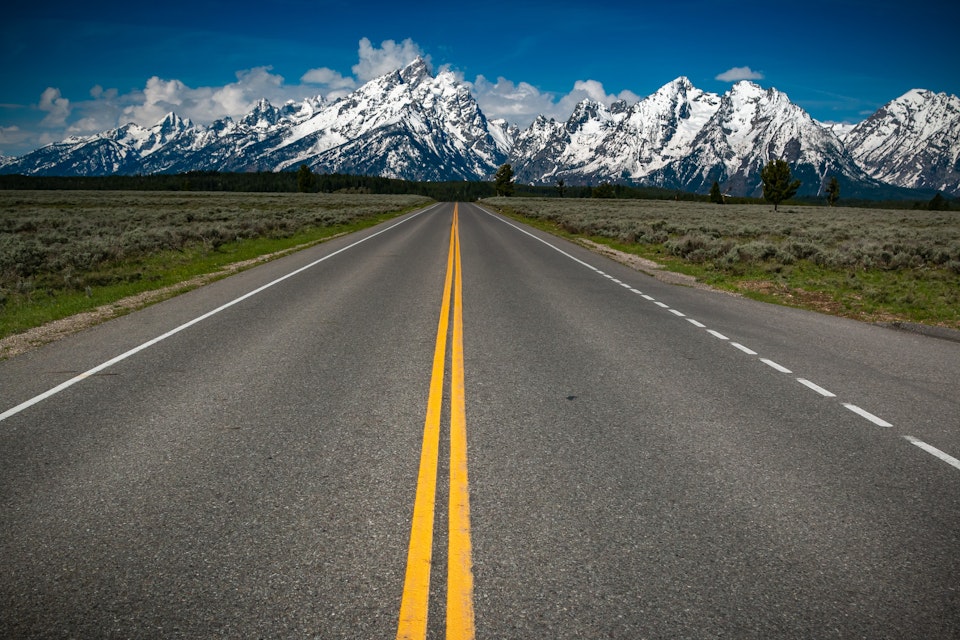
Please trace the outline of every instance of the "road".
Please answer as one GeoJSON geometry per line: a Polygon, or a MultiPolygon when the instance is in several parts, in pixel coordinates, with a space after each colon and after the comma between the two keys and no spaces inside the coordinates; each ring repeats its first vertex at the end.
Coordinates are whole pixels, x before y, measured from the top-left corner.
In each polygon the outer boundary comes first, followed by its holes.
{"type": "Polygon", "coordinates": [[[957,638],[960,629],[960,344],[658,281],[629,268],[471,205],[442,204],[260,266],[1,363],[0,372],[0,638],[469,638],[957,638]]]}

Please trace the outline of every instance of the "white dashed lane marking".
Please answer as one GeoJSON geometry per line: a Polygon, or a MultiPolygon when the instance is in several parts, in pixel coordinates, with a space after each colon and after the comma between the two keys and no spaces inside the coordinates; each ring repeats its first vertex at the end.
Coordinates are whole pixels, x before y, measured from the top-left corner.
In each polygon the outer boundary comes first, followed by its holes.
{"type": "Polygon", "coordinates": [[[950,465],[960,470],[960,460],[918,439],[911,436],[903,436],[904,439],[930,454],[936,457],[950,465]]]}
{"type": "Polygon", "coordinates": [[[759,354],[757,352],[737,342],[731,342],[731,345],[748,355],[754,356],[759,354]]]}
{"type": "Polygon", "coordinates": [[[808,380],[801,378],[797,378],[797,381],[811,389],[821,395],[825,397],[837,397],[833,393],[808,380]]]}
{"type": "Polygon", "coordinates": [[[859,406],[847,403],[842,403],[846,408],[880,427],[892,427],[892,424],[859,407],[859,406]]]}
{"type": "Polygon", "coordinates": [[[779,372],[788,374],[793,372],[792,371],[773,361],[765,358],[760,358],[760,361],[774,369],[779,372]]]}
{"type": "MultiPolygon", "coordinates": [[[[572,260],[617,283],[634,293],[685,320],[697,328],[704,329],[715,338],[727,341],[728,337],[723,334],[708,328],[702,323],[667,305],[619,280],[584,261],[577,258],[548,242],[506,220],[489,214],[497,219],[564,255],[572,260]]],[[[902,437],[921,449],[960,470],[960,460],[930,445],[911,436],[902,437]]],[[[894,425],[854,404],[841,402],[843,406],[852,412],[880,427],[889,428],[894,425]]],[[[825,398],[836,398],[835,394],[807,379],[797,377],[796,381],[825,398]]],[[[761,362],[781,373],[791,374],[792,371],[773,361],[765,358],[758,358],[761,362]]],[[[758,356],[757,352],[740,343],[731,341],[730,344],[748,356],[758,356]]]]}

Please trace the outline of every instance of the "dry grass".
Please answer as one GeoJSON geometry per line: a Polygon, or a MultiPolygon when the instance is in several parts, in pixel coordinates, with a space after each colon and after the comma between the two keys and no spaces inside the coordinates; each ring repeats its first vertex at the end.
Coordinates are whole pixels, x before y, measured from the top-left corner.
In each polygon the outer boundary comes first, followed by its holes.
{"type": "Polygon", "coordinates": [[[717,205],[709,203],[638,200],[491,198],[482,202],[558,233],[590,239],[655,261],[714,286],[762,299],[870,321],[902,321],[960,328],[960,212],[785,206],[775,213],[768,205],[717,205]]]}

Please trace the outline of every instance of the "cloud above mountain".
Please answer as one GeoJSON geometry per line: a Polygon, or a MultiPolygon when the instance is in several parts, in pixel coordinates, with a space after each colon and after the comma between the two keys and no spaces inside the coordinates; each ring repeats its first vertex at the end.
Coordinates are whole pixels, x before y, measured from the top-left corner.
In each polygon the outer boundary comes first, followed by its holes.
{"type": "Polygon", "coordinates": [[[734,67],[716,76],[715,79],[724,82],[736,82],[744,80],[763,80],[765,75],[761,72],[754,71],[748,66],[742,67],[734,67]]]}
{"type": "MultiPolygon", "coordinates": [[[[317,67],[306,70],[295,83],[288,82],[270,66],[261,66],[236,72],[234,81],[218,86],[192,86],[180,79],[151,76],[142,88],[123,93],[114,88],[93,87],[86,98],[65,97],[58,87],[48,87],[31,108],[43,114],[41,131],[31,141],[28,132],[8,127],[0,141],[32,144],[33,148],[74,135],[87,135],[133,122],[143,126],[150,126],[171,111],[196,123],[207,124],[224,117],[242,117],[261,99],[265,98],[276,105],[320,95],[329,100],[335,100],[345,96],[369,80],[405,66],[420,56],[430,64],[430,56],[412,39],[386,40],[376,45],[367,37],[358,42],[357,63],[351,66],[352,76],[328,67],[317,67]]],[[[492,119],[502,118],[520,126],[526,126],[539,114],[557,118],[566,118],[578,102],[588,97],[608,105],[619,99],[635,101],[640,98],[628,90],[617,94],[608,94],[601,83],[592,79],[578,80],[568,93],[545,91],[527,82],[498,77],[494,82],[479,74],[472,81],[455,71],[459,79],[470,89],[486,115],[492,119]]]]}

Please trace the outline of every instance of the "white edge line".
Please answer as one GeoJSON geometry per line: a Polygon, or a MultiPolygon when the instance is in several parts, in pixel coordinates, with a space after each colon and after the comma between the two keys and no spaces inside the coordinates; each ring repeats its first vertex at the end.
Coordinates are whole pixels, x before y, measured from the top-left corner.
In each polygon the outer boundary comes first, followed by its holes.
{"type": "Polygon", "coordinates": [[[773,361],[765,358],[760,358],[760,361],[774,369],[782,373],[792,373],[792,371],[773,361]]]}
{"type": "Polygon", "coordinates": [[[386,228],[374,233],[270,282],[183,324],[82,373],[38,395],[7,410],[0,414],[0,421],[7,419],[38,403],[55,395],[79,382],[152,346],[271,287],[302,272],[307,270],[326,260],[413,219],[439,205],[438,203],[409,216],[386,228]]]}
{"type": "Polygon", "coordinates": [[[918,439],[911,436],[904,436],[902,437],[921,449],[960,470],[960,460],[918,439]]]}
{"type": "Polygon", "coordinates": [[[607,275],[598,268],[576,257],[532,233],[518,226],[501,216],[493,213],[486,209],[481,207],[486,214],[499,221],[538,241],[574,261],[596,272],[601,275],[607,275]]]}
{"type": "Polygon", "coordinates": [[[810,381],[803,378],[797,378],[797,381],[821,395],[825,397],[837,397],[833,393],[821,387],[810,381]]]}
{"type": "Polygon", "coordinates": [[[730,344],[741,351],[751,356],[758,355],[758,353],[741,344],[736,342],[731,342],[730,344]]]}
{"type": "Polygon", "coordinates": [[[892,424],[859,407],[859,406],[847,403],[842,403],[846,408],[880,427],[892,427],[892,424]]]}

